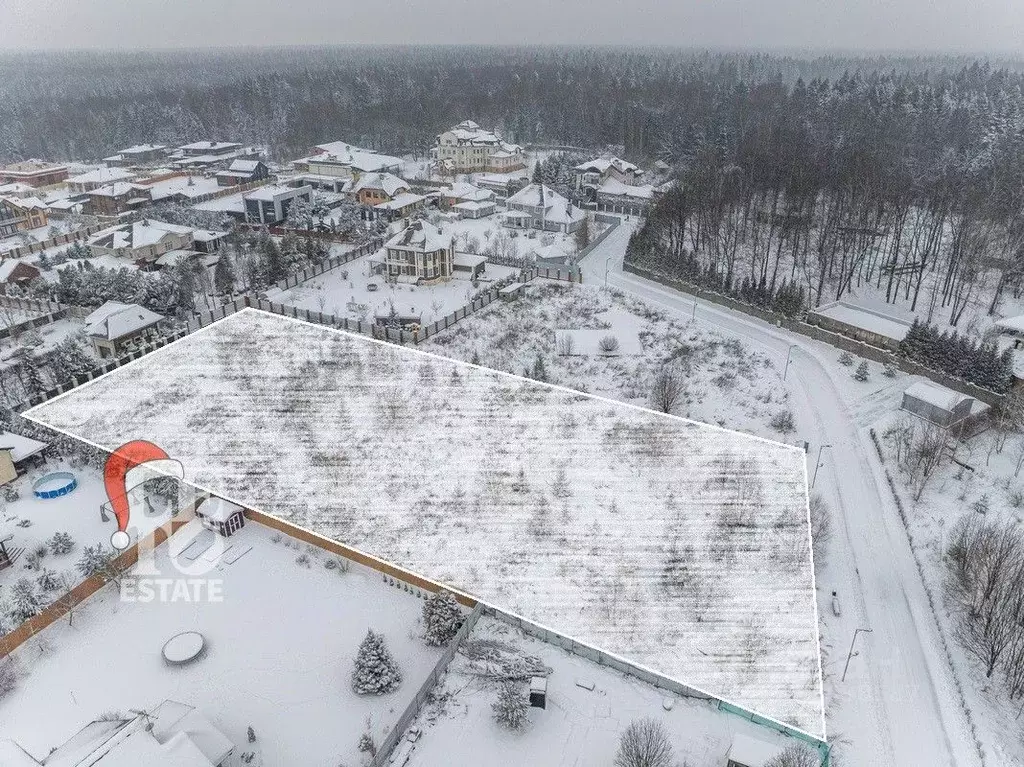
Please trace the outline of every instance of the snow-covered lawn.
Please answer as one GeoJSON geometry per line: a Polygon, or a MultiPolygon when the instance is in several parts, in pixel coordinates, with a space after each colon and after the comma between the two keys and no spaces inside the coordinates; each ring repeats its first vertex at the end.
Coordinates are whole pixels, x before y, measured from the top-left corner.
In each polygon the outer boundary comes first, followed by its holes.
{"type": "Polygon", "coordinates": [[[380,275],[370,276],[370,256],[366,256],[285,291],[274,289],[267,291],[268,298],[275,302],[355,320],[373,321],[375,315],[388,315],[392,305],[400,316],[420,316],[423,324],[429,324],[466,306],[478,290],[486,289],[489,283],[519,271],[508,267],[488,265],[475,289],[470,279],[459,277],[434,285],[387,284],[380,275]],[[369,290],[371,284],[376,290],[369,290]]]}
{"type": "MultiPolygon", "coordinates": [[[[65,576],[69,587],[81,581],[83,576],[75,569],[84,547],[100,545],[109,550],[110,538],[116,527],[113,517],[106,523],[101,520],[101,506],[107,502],[101,470],[86,464],[72,465],[65,461],[50,459],[43,465],[28,472],[9,485],[19,496],[17,500],[0,501],[0,539],[13,535],[7,546],[10,551],[22,548],[26,551],[12,568],[0,571],[0,612],[9,592],[5,589],[26,576],[35,582],[41,570],[26,568],[28,556],[38,548],[47,544],[56,532],[69,533],[74,543],[73,549],[67,554],[47,553],[42,560],[42,568],[53,571],[57,576],[65,576]],[[39,499],[33,495],[32,483],[46,474],[59,471],[71,472],[78,480],[78,487],[68,495],[50,499],[39,499]]],[[[146,534],[159,525],[164,519],[136,514],[133,518],[132,535],[146,534]]],[[[60,593],[40,593],[48,600],[60,593]]]]}
{"type": "Polygon", "coordinates": [[[82,224],[73,220],[52,219],[46,226],[20,232],[0,240],[0,252],[5,252],[24,245],[49,239],[54,234],[63,234],[81,228],[82,224]]]}
{"type": "Polygon", "coordinates": [[[683,681],[812,732],[821,732],[821,700],[802,450],[535,383],[333,330],[247,309],[30,411],[40,422],[111,449],[129,438],[150,438],[179,460],[193,483],[306,526],[683,681]]]}
{"type": "MultiPolygon", "coordinates": [[[[501,620],[485,616],[479,620],[433,697],[414,722],[423,732],[413,748],[409,767],[484,764],[495,767],[529,765],[537,767],[569,767],[612,764],[622,731],[634,720],[652,717],[664,726],[672,745],[675,762],[694,767],[723,767],[734,735],[739,734],[782,749],[796,743],[793,739],[717,709],[716,703],[678,696],[534,638],[501,620]],[[511,668],[526,661],[548,667],[546,709],[528,708],[529,723],[518,733],[495,722],[491,706],[496,699],[500,684],[483,671],[488,666],[496,672],[505,661],[511,668]],[[503,661],[482,663],[476,650],[500,657],[503,661]]],[[[525,699],[528,682],[519,683],[518,691],[525,699]]]]}
{"type": "MultiPolygon", "coordinates": [[[[254,727],[263,765],[299,765],[317,767],[360,764],[357,742],[368,721],[378,743],[437,661],[438,651],[423,642],[418,624],[422,600],[384,584],[379,573],[352,564],[347,572],[324,567],[329,555],[251,522],[231,539],[234,545],[253,548],[230,565],[221,560],[208,577],[221,580],[222,601],[120,601],[116,585],[110,584],[73,611],[71,625],[63,618],[13,653],[22,673],[15,691],[0,702],[3,738],[12,738],[40,758],[91,721],[110,711],[148,710],[168,698],[197,707],[236,745],[236,752],[253,749],[246,739],[247,727],[254,727]],[[389,695],[360,697],[351,690],[350,679],[355,653],[368,628],[383,634],[405,678],[400,688],[389,695]],[[190,666],[168,667],[160,658],[161,647],[173,635],[186,630],[201,631],[208,645],[204,655],[190,666]]],[[[156,562],[162,577],[177,577],[167,545],[157,548],[156,562]]]]}

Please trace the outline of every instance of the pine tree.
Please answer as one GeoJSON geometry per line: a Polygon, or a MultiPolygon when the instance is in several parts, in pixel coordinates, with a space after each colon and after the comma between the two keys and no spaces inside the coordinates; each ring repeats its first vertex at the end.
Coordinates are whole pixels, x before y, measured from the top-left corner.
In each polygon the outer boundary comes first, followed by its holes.
{"type": "Polygon", "coordinates": [[[11,602],[9,616],[15,624],[19,624],[31,618],[40,613],[44,605],[42,598],[37,594],[35,585],[29,578],[20,578],[11,589],[11,602]]]}
{"type": "Polygon", "coordinates": [[[217,262],[214,272],[214,281],[215,289],[221,293],[232,293],[236,279],[236,275],[233,261],[228,253],[223,252],[217,262]]]}
{"type": "Polygon", "coordinates": [[[428,645],[443,647],[448,645],[455,636],[463,622],[463,616],[456,599],[450,592],[442,589],[431,596],[423,604],[422,613],[425,630],[425,639],[428,645]]]}
{"type": "Polygon", "coordinates": [[[869,370],[867,361],[865,360],[859,365],[854,375],[855,380],[862,382],[868,381],[869,377],[869,370]]]}
{"type": "Polygon", "coordinates": [[[262,246],[263,264],[263,270],[268,282],[273,283],[283,279],[287,274],[285,259],[279,246],[271,237],[267,237],[262,246]]]}
{"type": "Polygon", "coordinates": [[[379,695],[393,691],[401,684],[402,674],[386,645],[384,637],[370,629],[361,644],[354,661],[354,668],[351,679],[353,690],[359,695],[374,694],[379,695]]]}
{"type": "Polygon", "coordinates": [[[512,730],[519,730],[528,722],[527,711],[529,707],[527,701],[515,684],[511,682],[505,682],[499,689],[498,698],[492,705],[492,710],[496,722],[512,730]]]}

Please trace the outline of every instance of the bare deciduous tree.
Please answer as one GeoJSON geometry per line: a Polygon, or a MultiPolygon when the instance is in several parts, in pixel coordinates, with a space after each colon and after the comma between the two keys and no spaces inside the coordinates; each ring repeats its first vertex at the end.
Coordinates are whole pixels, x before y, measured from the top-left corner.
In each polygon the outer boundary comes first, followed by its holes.
{"type": "Polygon", "coordinates": [[[821,759],[812,749],[800,744],[795,744],[764,763],[764,767],[820,767],[821,759]]]}
{"type": "Polygon", "coordinates": [[[650,718],[643,718],[630,723],[622,734],[614,763],[615,767],[671,767],[673,762],[672,748],[664,726],[659,722],[650,718]]]}
{"type": "Polygon", "coordinates": [[[658,411],[671,414],[675,409],[685,390],[685,381],[680,372],[671,367],[664,367],[659,371],[653,382],[650,395],[651,406],[658,411]]]}

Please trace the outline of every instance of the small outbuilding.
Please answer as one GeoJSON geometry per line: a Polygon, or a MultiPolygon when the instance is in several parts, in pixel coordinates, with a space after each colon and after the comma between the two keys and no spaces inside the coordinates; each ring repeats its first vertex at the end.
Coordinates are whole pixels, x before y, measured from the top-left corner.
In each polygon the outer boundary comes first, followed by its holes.
{"type": "Polygon", "coordinates": [[[210,496],[200,503],[196,510],[196,516],[200,518],[202,525],[206,528],[214,531],[225,537],[229,537],[244,527],[245,520],[243,507],[221,498],[214,496],[210,496]]]}
{"type": "Polygon", "coordinates": [[[546,709],[547,677],[531,677],[529,696],[530,705],[537,708],[546,709]]]}
{"type": "Polygon", "coordinates": [[[925,382],[917,382],[904,391],[901,407],[912,414],[937,425],[946,428],[957,426],[970,416],[975,400],[971,397],[933,383],[925,382]]]}
{"type": "Polygon", "coordinates": [[[14,480],[27,466],[38,465],[48,444],[25,436],[6,431],[0,434],[0,485],[4,485],[14,480]]]}

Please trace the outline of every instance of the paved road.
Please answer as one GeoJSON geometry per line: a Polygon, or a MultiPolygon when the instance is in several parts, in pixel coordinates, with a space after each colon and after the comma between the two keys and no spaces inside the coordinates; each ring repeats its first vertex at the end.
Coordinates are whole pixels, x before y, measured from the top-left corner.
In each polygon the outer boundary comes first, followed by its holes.
{"type": "Polygon", "coordinates": [[[583,264],[585,282],[624,290],[683,319],[692,318],[744,339],[775,357],[781,371],[788,353],[792,353],[787,379],[791,386],[792,405],[811,445],[809,454],[813,463],[819,445],[832,444],[824,453],[816,487],[832,502],[835,530],[829,562],[820,570],[819,609],[826,627],[822,641],[828,657],[825,672],[837,690],[838,706],[829,713],[829,731],[849,743],[844,749],[844,766],[918,765],[964,767],[980,764],[939,637],[905,532],[861,425],[856,422],[821,357],[828,347],[734,312],[620,271],[632,224],[622,225],[588,255],[583,264]],[[858,656],[853,659],[845,682],[839,681],[857,627],[873,629],[857,637],[858,656]],[[837,619],[831,615],[829,594],[835,588],[843,598],[843,616],[837,619]]]}

